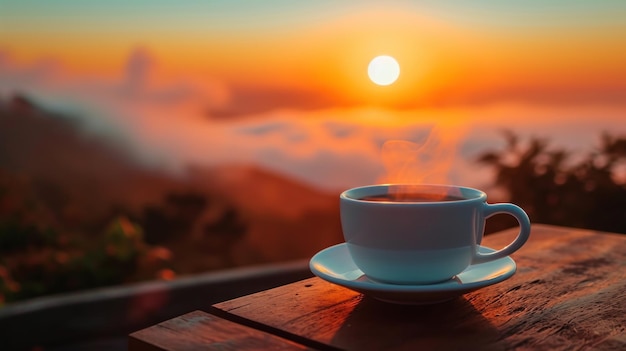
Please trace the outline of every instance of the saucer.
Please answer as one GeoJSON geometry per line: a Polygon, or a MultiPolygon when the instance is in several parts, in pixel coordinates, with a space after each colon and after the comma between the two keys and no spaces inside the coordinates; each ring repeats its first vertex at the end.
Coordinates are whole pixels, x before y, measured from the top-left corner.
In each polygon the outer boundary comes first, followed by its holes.
{"type": "MultiPolygon", "coordinates": [[[[507,256],[493,261],[472,265],[448,281],[434,284],[422,285],[400,285],[383,283],[369,279],[353,262],[345,242],[327,248],[319,252],[312,257],[309,264],[311,271],[318,277],[327,281],[364,294],[385,302],[400,304],[432,304],[446,301],[475,290],[501,282],[512,276],[516,270],[516,265],[513,259],[507,256]]],[[[478,250],[482,253],[494,252],[495,250],[481,245],[478,250]]]]}

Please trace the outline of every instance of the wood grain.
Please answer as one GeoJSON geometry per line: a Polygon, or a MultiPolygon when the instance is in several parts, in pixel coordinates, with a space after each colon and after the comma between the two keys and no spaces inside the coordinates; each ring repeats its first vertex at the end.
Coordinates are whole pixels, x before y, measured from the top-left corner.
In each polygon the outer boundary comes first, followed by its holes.
{"type": "Polygon", "coordinates": [[[129,336],[129,350],[138,351],[173,350],[269,350],[282,350],[286,351],[297,350],[306,350],[304,346],[295,343],[261,331],[254,329],[199,311],[195,311],[136,332],[129,336]]]}
{"type": "MultiPolygon", "coordinates": [[[[534,224],[528,243],[513,256],[518,266],[518,272],[510,279],[443,304],[427,306],[402,306],[383,303],[317,278],[313,278],[215,305],[211,312],[224,318],[235,319],[239,322],[265,326],[284,337],[307,338],[323,347],[356,350],[472,349],[491,350],[515,349],[526,350],[625,350],[626,344],[626,236],[622,235],[534,224]]],[[[508,244],[516,233],[510,230],[485,237],[483,245],[498,248],[508,244]]]]}

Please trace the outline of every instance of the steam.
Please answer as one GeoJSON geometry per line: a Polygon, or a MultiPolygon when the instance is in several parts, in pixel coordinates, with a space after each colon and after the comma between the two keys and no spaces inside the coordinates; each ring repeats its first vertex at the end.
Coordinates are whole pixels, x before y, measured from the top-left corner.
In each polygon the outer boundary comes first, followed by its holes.
{"type": "MultiPolygon", "coordinates": [[[[381,155],[386,172],[386,176],[381,179],[381,183],[397,184],[389,190],[398,198],[418,191],[419,185],[424,184],[451,184],[450,174],[454,167],[456,158],[459,153],[459,144],[465,134],[461,127],[446,127],[439,125],[432,128],[422,139],[415,142],[403,140],[389,140],[383,144],[381,155]]],[[[437,194],[443,196],[447,194],[437,194]]]]}

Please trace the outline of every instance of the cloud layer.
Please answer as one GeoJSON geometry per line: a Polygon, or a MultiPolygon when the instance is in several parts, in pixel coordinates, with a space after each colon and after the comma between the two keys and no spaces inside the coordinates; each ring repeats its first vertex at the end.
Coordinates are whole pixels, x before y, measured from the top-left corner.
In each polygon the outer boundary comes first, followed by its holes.
{"type": "Polygon", "coordinates": [[[488,170],[477,169],[471,160],[483,149],[502,145],[497,130],[505,128],[513,129],[524,135],[547,136],[568,147],[588,149],[602,130],[626,134],[626,109],[593,107],[585,108],[538,108],[506,104],[469,109],[409,110],[397,111],[360,107],[299,110],[291,108],[275,109],[234,119],[212,118],[207,112],[209,106],[218,106],[228,100],[230,92],[225,87],[213,82],[209,84],[185,79],[154,83],[151,73],[156,61],[146,49],[138,48],[131,53],[124,72],[117,79],[74,76],[51,59],[28,66],[17,65],[6,52],[0,54],[0,97],[23,92],[46,107],[69,114],[78,119],[89,136],[106,138],[125,146],[130,154],[147,165],[181,173],[190,165],[204,165],[252,163],[292,176],[318,187],[335,190],[389,179],[381,153],[386,142],[392,140],[409,141],[419,146],[431,141],[418,158],[426,162],[413,165],[414,170],[425,182],[451,182],[480,187],[490,182],[488,170]]]}

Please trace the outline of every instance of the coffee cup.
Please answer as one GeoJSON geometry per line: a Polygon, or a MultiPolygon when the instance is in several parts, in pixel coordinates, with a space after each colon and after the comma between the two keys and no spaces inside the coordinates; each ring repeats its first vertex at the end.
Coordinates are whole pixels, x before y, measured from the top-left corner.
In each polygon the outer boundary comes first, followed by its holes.
{"type": "Polygon", "coordinates": [[[519,207],[510,203],[487,204],[487,194],[474,188],[449,185],[419,184],[382,184],[354,188],[344,191],[340,196],[340,211],[342,230],[350,254],[355,265],[370,279],[384,283],[417,285],[438,283],[452,278],[473,264],[483,263],[505,257],[520,249],[528,239],[530,232],[530,222],[526,213],[519,207]],[[510,214],[519,222],[519,234],[507,247],[487,253],[478,251],[484,232],[485,219],[499,213],[510,214]]]}

